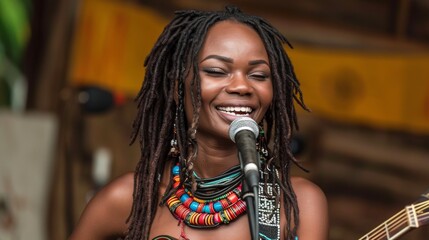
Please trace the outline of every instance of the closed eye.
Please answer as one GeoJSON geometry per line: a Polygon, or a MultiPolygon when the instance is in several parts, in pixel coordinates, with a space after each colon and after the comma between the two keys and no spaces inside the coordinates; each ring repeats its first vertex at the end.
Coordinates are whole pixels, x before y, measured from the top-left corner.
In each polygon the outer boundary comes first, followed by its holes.
{"type": "Polygon", "coordinates": [[[222,76],[226,74],[226,72],[219,68],[202,68],[202,71],[208,75],[211,76],[222,76]]]}
{"type": "Polygon", "coordinates": [[[257,80],[265,80],[270,77],[269,76],[268,74],[260,73],[254,73],[249,76],[249,77],[257,80]]]}

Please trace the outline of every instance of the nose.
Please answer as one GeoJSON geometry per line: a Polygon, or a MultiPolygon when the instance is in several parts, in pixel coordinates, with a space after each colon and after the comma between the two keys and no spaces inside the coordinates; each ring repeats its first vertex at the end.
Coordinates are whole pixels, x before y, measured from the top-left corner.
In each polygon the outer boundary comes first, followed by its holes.
{"type": "Polygon", "coordinates": [[[226,92],[232,94],[238,94],[242,96],[246,95],[250,95],[253,91],[253,87],[252,89],[251,83],[245,74],[238,73],[233,75],[232,76],[227,86],[226,87],[226,92]]]}

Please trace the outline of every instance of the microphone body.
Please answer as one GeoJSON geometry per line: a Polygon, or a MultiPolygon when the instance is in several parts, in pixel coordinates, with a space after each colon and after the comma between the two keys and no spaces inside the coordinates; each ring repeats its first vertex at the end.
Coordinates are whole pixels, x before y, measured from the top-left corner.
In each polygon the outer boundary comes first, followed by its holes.
{"type": "Polygon", "coordinates": [[[238,132],[235,137],[238,150],[239,154],[239,157],[245,177],[247,183],[250,189],[251,188],[258,186],[259,180],[259,166],[258,155],[255,147],[256,143],[254,138],[252,135],[254,134],[249,130],[243,130],[238,132]]]}
{"type": "Polygon", "coordinates": [[[259,161],[258,154],[256,150],[256,138],[259,133],[259,129],[257,123],[253,119],[246,117],[241,117],[243,118],[238,118],[232,122],[229,129],[229,133],[231,140],[235,142],[237,146],[239,154],[240,163],[244,173],[246,181],[248,185],[251,189],[258,186],[259,180],[259,161]]]}

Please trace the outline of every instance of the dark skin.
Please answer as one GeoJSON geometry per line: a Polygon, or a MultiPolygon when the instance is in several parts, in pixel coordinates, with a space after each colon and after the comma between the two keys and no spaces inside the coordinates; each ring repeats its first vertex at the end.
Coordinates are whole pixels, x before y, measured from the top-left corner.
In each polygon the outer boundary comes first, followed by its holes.
{"type": "MultiPolygon", "coordinates": [[[[239,164],[236,147],[229,138],[228,129],[231,122],[238,116],[233,113],[239,107],[243,115],[253,118],[257,122],[261,121],[273,99],[273,89],[269,62],[266,50],[258,34],[251,28],[243,24],[231,21],[224,21],[216,24],[209,30],[202,48],[198,57],[199,73],[201,77],[201,89],[202,101],[198,131],[196,137],[198,144],[198,155],[194,165],[195,172],[202,178],[214,177],[235,165],[239,164]]],[[[115,180],[98,193],[90,202],[86,208],[70,240],[101,239],[112,239],[116,236],[122,236],[128,227],[125,221],[129,215],[132,204],[133,181],[133,174],[129,173],[115,180]]],[[[306,179],[292,177],[291,182],[297,196],[300,213],[300,226],[298,230],[299,240],[326,240],[328,233],[328,219],[326,198],[320,188],[306,179]]],[[[229,224],[213,229],[195,229],[185,226],[184,230],[188,238],[192,240],[217,240],[222,238],[247,240],[251,238],[246,214],[229,224]]],[[[168,235],[180,239],[182,228],[170,212],[167,206],[159,206],[151,227],[149,240],[159,235],[168,235]]],[[[158,194],[160,200],[170,180],[170,167],[166,166],[158,194]]],[[[185,98],[185,109],[188,122],[192,121],[192,107],[190,94],[187,90],[185,98]]],[[[281,239],[285,239],[286,218],[283,210],[281,214],[281,239]]],[[[185,88],[189,90],[189,78],[185,88]]]]}

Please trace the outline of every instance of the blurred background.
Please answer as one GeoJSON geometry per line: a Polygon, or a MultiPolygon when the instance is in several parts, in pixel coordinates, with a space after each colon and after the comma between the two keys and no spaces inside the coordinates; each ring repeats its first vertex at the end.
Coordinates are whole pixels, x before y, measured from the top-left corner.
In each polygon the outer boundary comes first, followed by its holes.
{"type": "MultiPolygon", "coordinates": [[[[293,173],[315,181],[327,194],[330,210],[330,240],[358,239],[384,222],[398,226],[407,221],[403,210],[429,188],[429,2],[425,0],[245,0],[144,0],[0,0],[0,240],[32,239],[67,239],[86,203],[97,190],[112,179],[133,169],[139,157],[138,145],[129,146],[131,126],[136,110],[133,99],[140,87],[144,73],[143,62],[158,35],[176,10],[192,8],[196,9],[217,10],[228,4],[236,5],[246,12],[262,16],[282,31],[295,48],[287,49],[302,85],[305,102],[313,112],[299,111],[300,131],[296,134],[293,144],[297,157],[310,172],[293,169],[293,173]]],[[[429,228],[422,226],[405,235],[400,239],[419,240],[429,239],[429,228]]],[[[428,222],[423,212],[417,212],[417,218],[422,223],[428,222]]]]}

